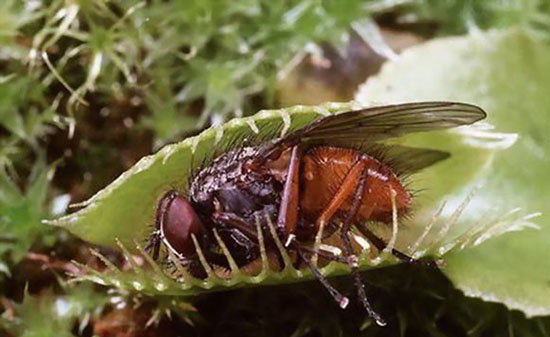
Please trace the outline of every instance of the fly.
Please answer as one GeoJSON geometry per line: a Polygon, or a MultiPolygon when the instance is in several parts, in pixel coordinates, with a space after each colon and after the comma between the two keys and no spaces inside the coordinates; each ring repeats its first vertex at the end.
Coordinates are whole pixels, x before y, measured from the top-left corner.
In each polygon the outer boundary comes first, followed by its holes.
{"type": "MultiPolygon", "coordinates": [[[[306,264],[343,309],[348,303],[348,299],[332,286],[312,261],[312,255],[348,264],[351,269],[358,296],[369,315],[381,326],[385,321],[371,308],[359,276],[357,254],[352,245],[350,235],[352,228],[360,232],[379,250],[385,249],[386,243],[365,226],[365,222],[374,221],[384,225],[391,224],[395,212],[399,219],[410,211],[414,198],[402,181],[402,174],[410,174],[448,158],[449,154],[441,151],[382,144],[383,140],[411,133],[451,128],[471,124],[487,116],[482,109],[474,105],[450,102],[420,102],[374,107],[332,115],[319,119],[286,136],[254,145],[237,147],[217,157],[208,165],[193,175],[188,191],[185,195],[175,190],[168,191],[159,201],[156,216],[156,229],[149,241],[148,248],[155,260],[159,258],[161,245],[165,247],[196,275],[204,275],[192,240],[194,235],[209,263],[224,266],[227,262],[219,252],[214,230],[219,234],[240,267],[255,261],[260,255],[257,229],[257,220],[263,232],[268,230],[268,220],[273,219],[278,237],[295,259],[296,265],[306,264]],[[318,248],[315,242],[336,234],[340,235],[342,255],[318,248]]],[[[430,261],[420,262],[393,248],[392,254],[409,263],[434,264],[430,261]]],[[[266,248],[278,256],[274,243],[266,240],[266,248]]]]}

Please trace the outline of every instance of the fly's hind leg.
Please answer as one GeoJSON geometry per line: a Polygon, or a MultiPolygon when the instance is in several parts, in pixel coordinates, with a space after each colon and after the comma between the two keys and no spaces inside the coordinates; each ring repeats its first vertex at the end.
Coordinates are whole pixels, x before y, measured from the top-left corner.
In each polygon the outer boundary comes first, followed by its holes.
{"type": "Polygon", "coordinates": [[[305,252],[304,248],[299,246],[295,240],[290,243],[291,248],[296,251],[298,258],[305,263],[315,276],[321,283],[342,309],[346,308],[349,302],[349,299],[341,294],[340,292],[331,285],[327,279],[316,266],[312,263],[311,259],[305,256],[305,252]]]}
{"type": "MultiPolygon", "coordinates": [[[[393,255],[402,261],[410,264],[423,266],[433,268],[441,267],[444,263],[443,260],[419,260],[412,257],[392,247],[391,254],[393,255]]],[[[385,249],[387,245],[384,241],[367,228],[365,224],[359,224],[355,227],[380,251],[385,249]]]]}
{"type": "Polygon", "coordinates": [[[349,234],[351,225],[355,218],[361,205],[365,186],[367,182],[368,171],[365,167],[356,181],[355,189],[353,195],[353,200],[350,208],[343,222],[341,230],[342,239],[344,244],[344,250],[345,254],[348,259],[348,264],[352,272],[358,296],[370,317],[374,319],[378,325],[382,326],[386,325],[385,321],[373,310],[370,303],[367,298],[364,287],[364,285],[361,280],[358,268],[357,259],[353,251],[349,234]]]}
{"type": "MultiPolygon", "coordinates": [[[[369,315],[380,325],[385,325],[384,321],[372,308],[366,296],[362,282],[361,282],[357,264],[357,258],[353,253],[349,237],[349,231],[351,223],[354,219],[358,211],[362,198],[368,172],[367,169],[367,158],[360,157],[354,164],[348,172],[341,185],[317,220],[315,225],[318,232],[316,242],[320,241],[324,225],[329,223],[334,214],[337,212],[350,196],[353,196],[353,203],[341,231],[344,242],[345,254],[345,261],[351,268],[358,294],[364,307],[369,315]]],[[[299,256],[308,266],[340,305],[343,303],[347,304],[347,298],[342,297],[328,282],[315,265],[313,261],[304,257],[300,247],[296,247],[299,256]]]]}

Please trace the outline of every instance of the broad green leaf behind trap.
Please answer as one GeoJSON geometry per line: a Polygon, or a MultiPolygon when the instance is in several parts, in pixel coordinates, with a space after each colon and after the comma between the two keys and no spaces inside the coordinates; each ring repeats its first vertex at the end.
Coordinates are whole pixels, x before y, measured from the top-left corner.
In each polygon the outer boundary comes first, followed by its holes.
{"type": "MultiPolygon", "coordinates": [[[[379,75],[369,80],[361,89],[356,99],[367,102],[373,99],[396,102],[426,100],[456,100],[476,104],[487,110],[489,122],[495,125],[499,132],[518,133],[518,142],[507,151],[496,152],[494,158],[477,179],[471,182],[470,190],[475,189],[476,193],[456,227],[479,227],[493,221],[492,233],[503,232],[499,218],[516,219],[516,226],[507,229],[519,229],[525,226],[534,226],[533,221],[542,226],[542,231],[528,231],[507,235],[470,250],[452,252],[446,259],[448,266],[443,270],[465,294],[503,303],[510,308],[523,310],[528,316],[550,315],[550,231],[548,210],[550,203],[550,136],[550,47],[547,43],[534,39],[521,30],[483,32],[463,37],[436,39],[405,51],[398,60],[386,64],[379,75]],[[534,217],[541,211],[543,216],[534,217]]],[[[491,142],[485,144],[495,148],[505,145],[510,140],[493,133],[491,142]]],[[[425,188],[439,190],[446,179],[426,179],[425,188]]],[[[429,138],[417,138],[415,144],[422,146],[436,146],[429,138]]],[[[446,197],[452,204],[457,198],[457,194],[450,194],[446,197]]],[[[467,185],[462,193],[469,193],[467,185]]],[[[450,169],[446,174],[454,173],[450,169]]]]}

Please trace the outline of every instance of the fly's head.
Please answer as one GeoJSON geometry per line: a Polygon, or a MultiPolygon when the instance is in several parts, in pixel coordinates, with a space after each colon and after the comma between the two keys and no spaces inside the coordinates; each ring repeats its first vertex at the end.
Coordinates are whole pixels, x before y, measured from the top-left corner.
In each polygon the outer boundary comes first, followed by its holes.
{"type": "Polygon", "coordinates": [[[160,246],[161,243],[169,250],[177,256],[181,258],[187,258],[195,255],[195,250],[192,235],[197,236],[205,231],[203,223],[190,202],[176,191],[172,189],[162,197],[159,202],[156,213],[156,230],[148,245],[149,249],[152,249],[154,259],[158,258],[160,246]]]}

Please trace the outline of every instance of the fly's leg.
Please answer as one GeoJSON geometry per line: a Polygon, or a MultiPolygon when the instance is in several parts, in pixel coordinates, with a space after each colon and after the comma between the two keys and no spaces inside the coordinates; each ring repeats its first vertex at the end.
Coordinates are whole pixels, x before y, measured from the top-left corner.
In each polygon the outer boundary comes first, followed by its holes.
{"type": "Polygon", "coordinates": [[[367,182],[367,177],[368,173],[367,169],[363,169],[363,171],[356,182],[355,190],[353,194],[353,199],[352,204],[343,222],[341,230],[342,239],[344,244],[344,250],[345,254],[348,259],[348,264],[352,272],[358,296],[370,317],[374,319],[378,325],[383,326],[387,324],[372,308],[370,303],[367,298],[364,287],[359,274],[357,259],[353,252],[353,250],[349,234],[352,221],[354,220],[361,205],[365,186],[367,182]]]}
{"type": "Polygon", "coordinates": [[[144,249],[146,253],[152,252],[152,259],[156,261],[158,259],[160,251],[161,236],[160,231],[159,229],[156,229],[152,234],[147,243],[147,244],[144,249]]]}
{"type": "MultiPolygon", "coordinates": [[[[396,249],[391,250],[392,255],[393,255],[404,262],[415,265],[419,265],[427,267],[434,268],[440,267],[444,264],[443,260],[419,260],[409,256],[406,254],[396,249]]],[[[384,241],[373,233],[364,224],[360,224],[355,227],[380,251],[385,249],[387,245],[384,241]]]]}
{"type": "Polygon", "coordinates": [[[327,290],[334,299],[339,305],[342,309],[346,308],[349,302],[349,299],[341,294],[340,292],[331,285],[327,279],[313,263],[310,259],[305,256],[303,248],[298,245],[296,241],[292,241],[290,245],[292,249],[296,251],[298,258],[304,262],[309,268],[316,277],[327,290]]]}
{"type": "MultiPolygon", "coordinates": [[[[249,240],[245,245],[247,250],[253,254],[259,254],[259,239],[258,234],[253,225],[251,225],[244,219],[236,214],[230,212],[226,212],[220,211],[213,214],[213,219],[217,224],[224,225],[225,227],[238,230],[244,237],[249,240]]],[[[241,260],[236,263],[240,266],[244,265],[241,260]]]]}
{"type": "MultiPolygon", "coordinates": [[[[345,201],[355,192],[356,198],[358,194],[357,188],[359,180],[361,187],[361,193],[363,187],[367,171],[366,168],[366,158],[359,158],[354,164],[345,177],[340,187],[316,221],[316,228],[318,232],[316,242],[319,242],[322,235],[322,230],[324,226],[340,208],[345,201]]],[[[302,246],[301,248],[293,241],[291,247],[295,249],[300,259],[303,260],[333,297],[343,309],[348,303],[348,299],[340,294],[337,290],[333,288],[311,259],[305,257],[302,246]]],[[[358,291],[362,301],[370,316],[374,318],[380,325],[384,321],[372,310],[364,292],[364,290],[360,281],[355,258],[350,249],[346,249],[347,252],[345,260],[351,266],[355,279],[359,281],[358,291]]],[[[355,210],[355,214],[361,202],[360,198],[355,210]]],[[[360,193],[359,198],[363,196],[360,193]]],[[[317,250],[317,246],[313,249],[317,250]]]]}
{"type": "Polygon", "coordinates": [[[337,191],[326,206],[323,211],[317,219],[315,225],[315,229],[317,230],[316,243],[316,249],[320,242],[325,225],[329,223],[332,217],[340,208],[353,192],[356,186],[358,181],[365,170],[367,162],[365,158],[359,158],[353,165],[346,175],[341,185],[337,191]]]}
{"type": "Polygon", "coordinates": [[[157,260],[159,256],[160,250],[160,245],[162,238],[161,229],[161,220],[167,212],[167,209],[172,200],[179,196],[179,192],[176,190],[170,190],[163,196],[156,211],[156,215],[155,230],[151,236],[145,248],[146,252],[152,251],[152,256],[153,260],[157,260]]]}
{"type": "Polygon", "coordinates": [[[358,180],[365,170],[366,164],[366,160],[360,159],[355,162],[347,174],[339,188],[319,217],[318,217],[315,225],[317,230],[329,222],[333,215],[339,210],[342,205],[353,192],[358,180]]]}
{"type": "MultiPolygon", "coordinates": [[[[301,152],[298,146],[294,146],[292,150],[287,176],[283,190],[283,194],[277,220],[277,228],[283,231],[286,240],[285,245],[296,251],[298,258],[303,261],[331,295],[341,308],[345,308],[349,304],[349,299],[341,294],[330,284],[326,278],[309,258],[305,256],[304,248],[299,245],[294,239],[293,235],[298,219],[299,193],[299,176],[300,170],[301,152]]],[[[344,201],[346,196],[340,198],[334,203],[331,212],[324,214],[320,221],[328,221],[341,205],[344,201]]],[[[345,180],[351,180],[354,176],[349,176],[345,180]]]]}
{"type": "Polygon", "coordinates": [[[288,247],[290,243],[294,238],[294,233],[298,220],[299,198],[299,184],[300,172],[301,150],[298,146],[294,146],[292,149],[287,172],[287,176],[284,184],[280,207],[279,206],[278,217],[276,227],[285,239],[285,246],[288,247]]]}
{"type": "Polygon", "coordinates": [[[247,223],[244,219],[233,213],[227,212],[217,212],[213,214],[213,218],[215,222],[227,225],[227,226],[238,230],[250,240],[257,244],[258,242],[258,235],[254,227],[247,223]]]}

